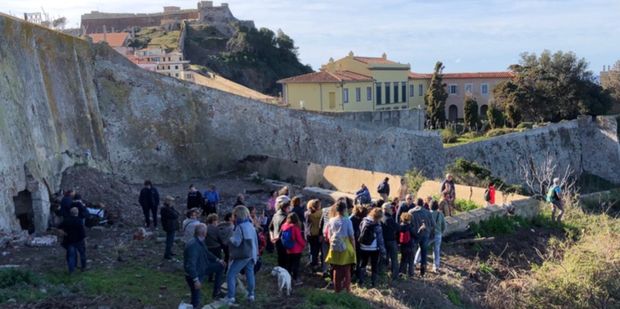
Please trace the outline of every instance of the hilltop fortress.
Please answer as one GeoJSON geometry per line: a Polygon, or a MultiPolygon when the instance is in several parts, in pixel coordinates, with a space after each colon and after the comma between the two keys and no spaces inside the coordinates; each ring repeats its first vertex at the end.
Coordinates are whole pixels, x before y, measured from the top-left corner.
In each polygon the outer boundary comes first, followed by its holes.
{"type": "Polygon", "coordinates": [[[214,6],[212,1],[202,1],[197,4],[197,9],[182,9],[176,6],[164,6],[163,12],[153,13],[108,13],[96,11],[81,15],[81,26],[87,34],[93,33],[114,32],[122,31],[132,27],[148,27],[164,25],[185,20],[192,20],[209,23],[219,23],[238,22],[241,26],[254,27],[254,21],[241,21],[236,19],[231,12],[227,3],[223,3],[219,6],[214,6]]]}

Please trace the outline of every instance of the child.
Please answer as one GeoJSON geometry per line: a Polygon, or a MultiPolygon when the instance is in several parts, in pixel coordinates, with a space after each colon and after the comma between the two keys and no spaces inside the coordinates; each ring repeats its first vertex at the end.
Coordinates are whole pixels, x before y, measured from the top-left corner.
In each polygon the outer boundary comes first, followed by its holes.
{"type": "Polygon", "coordinates": [[[287,216],[285,224],[281,228],[282,233],[281,234],[282,242],[287,251],[288,261],[287,269],[290,273],[295,285],[301,285],[302,283],[299,277],[299,271],[302,252],[303,252],[306,242],[301,232],[301,223],[299,218],[296,213],[292,212],[287,216]]]}
{"type": "Polygon", "coordinates": [[[414,273],[415,268],[413,259],[414,259],[413,253],[414,243],[413,237],[416,233],[413,233],[413,227],[411,223],[412,217],[407,211],[401,214],[400,220],[401,222],[399,229],[399,240],[401,256],[400,267],[399,272],[412,277],[414,273]]]}

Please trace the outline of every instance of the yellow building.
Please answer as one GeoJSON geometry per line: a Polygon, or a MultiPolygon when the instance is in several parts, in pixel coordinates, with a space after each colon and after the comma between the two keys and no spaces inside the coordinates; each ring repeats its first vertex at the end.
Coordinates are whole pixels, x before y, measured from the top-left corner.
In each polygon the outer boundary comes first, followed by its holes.
{"type": "Polygon", "coordinates": [[[283,94],[283,103],[294,109],[302,109],[315,111],[332,112],[377,111],[407,109],[413,107],[423,106],[423,95],[429,81],[411,78],[410,65],[398,63],[387,59],[387,55],[383,53],[382,57],[359,57],[350,52],[348,56],[335,61],[331,59],[317,72],[292,77],[277,81],[282,84],[283,94]],[[422,86],[420,94],[415,93],[422,86]]]}

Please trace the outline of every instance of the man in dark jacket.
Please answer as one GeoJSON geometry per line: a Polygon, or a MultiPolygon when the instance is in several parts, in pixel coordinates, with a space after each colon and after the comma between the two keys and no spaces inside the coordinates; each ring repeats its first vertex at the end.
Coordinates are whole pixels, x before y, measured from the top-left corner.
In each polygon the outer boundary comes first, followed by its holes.
{"type": "Polygon", "coordinates": [[[86,219],[88,215],[88,211],[82,199],[81,195],[76,193],[73,198],[73,202],[71,204],[71,208],[77,208],[78,210],[78,216],[85,224],[85,219],[86,219]]]}
{"type": "Polygon", "coordinates": [[[386,250],[386,264],[391,265],[391,276],[392,280],[398,279],[399,270],[398,255],[398,249],[397,236],[399,232],[399,227],[398,223],[394,219],[392,213],[392,208],[390,203],[384,203],[382,206],[384,215],[381,223],[383,232],[383,236],[386,250]]]}
{"type": "Polygon", "coordinates": [[[387,176],[379,186],[378,185],[377,193],[379,193],[383,201],[387,203],[388,199],[390,191],[390,187],[388,183],[389,179],[387,176]]]}
{"type": "Polygon", "coordinates": [[[415,206],[413,199],[413,195],[409,194],[407,195],[406,196],[406,200],[401,203],[397,211],[396,218],[397,223],[400,223],[401,218],[400,218],[402,213],[405,213],[414,208],[415,206]]]}
{"type": "Polygon", "coordinates": [[[172,251],[172,247],[174,242],[175,234],[179,227],[178,221],[179,215],[178,211],[173,208],[174,198],[170,196],[166,196],[164,200],[164,205],[161,209],[161,214],[160,212],[162,227],[166,234],[166,238],[164,259],[171,259],[173,255],[175,255],[172,251]]]}
{"type": "Polygon", "coordinates": [[[207,233],[207,226],[201,223],[196,226],[195,233],[195,237],[186,244],[184,252],[184,261],[185,277],[191,293],[191,302],[194,308],[200,308],[200,291],[206,275],[214,274],[215,280],[212,293],[214,299],[225,296],[221,292],[222,277],[224,270],[224,261],[219,259],[210,252],[208,250],[204,243],[207,233]]]}
{"type": "Polygon", "coordinates": [[[146,180],[144,184],[144,188],[140,191],[139,202],[142,208],[145,219],[145,227],[149,227],[151,222],[150,218],[150,214],[152,215],[153,225],[155,229],[157,226],[157,212],[159,204],[159,195],[158,191],[152,184],[150,180],[146,180]]]}
{"type": "Polygon", "coordinates": [[[69,212],[70,216],[64,219],[62,223],[59,225],[59,229],[63,231],[64,237],[61,245],[66,249],[66,257],[69,273],[73,273],[77,265],[77,254],[79,253],[80,258],[81,270],[85,270],[86,266],[85,245],[84,238],[85,240],[85,230],[83,221],[78,216],[80,211],[76,208],[71,208],[69,212]]]}
{"type": "Polygon", "coordinates": [[[73,200],[75,193],[73,190],[68,190],[64,192],[64,195],[60,203],[60,215],[64,218],[70,217],[70,211],[73,200]]]}
{"type": "Polygon", "coordinates": [[[417,206],[408,212],[412,215],[412,224],[415,235],[415,243],[414,248],[418,247],[415,260],[417,261],[420,255],[421,261],[420,273],[423,277],[426,271],[427,257],[427,249],[430,236],[432,231],[434,231],[434,221],[431,213],[422,206],[417,206]]]}
{"type": "Polygon", "coordinates": [[[365,184],[362,184],[360,189],[356,193],[355,204],[360,204],[364,205],[372,203],[371,202],[371,196],[369,191],[365,184]]]}
{"type": "Polygon", "coordinates": [[[290,201],[289,197],[285,195],[282,195],[276,198],[276,205],[277,211],[274,215],[269,227],[270,237],[271,241],[274,242],[276,249],[278,257],[278,266],[285,268],[288,266],[288,259],[286,249],[282,243],[280,239],[281,231],[281,226],[285,223],[288,213],[288,209],[290,206],[290,201]]]}
{"type": "MultiPolygon", "coordinates": [[[[195,208],[204,209],[204,199],[201,193],[197,190],[193,184],[192,183],[189,187],[189,191],[187,197],[187,209],[191,209],[195,208]]],[[[203,214],[207,215],[209,214],[204,213],[203,214]]]]}

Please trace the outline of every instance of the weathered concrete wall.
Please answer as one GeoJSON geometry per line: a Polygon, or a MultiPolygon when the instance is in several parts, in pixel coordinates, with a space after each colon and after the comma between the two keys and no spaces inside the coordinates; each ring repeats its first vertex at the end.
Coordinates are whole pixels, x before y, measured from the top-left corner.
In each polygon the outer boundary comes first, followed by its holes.
{"type": "Polygon", "coordinates": [[[579,120],[582,145],[582,165],[584,170],[590,173],[601,177],[615,183],[620,184],[620,146],[617,128],[618,127],[617,118],[612,116],[602,116],[592,120],[590,117],[579,120]]]}
{"type": "Polygon", "coordinates": [[[329,113],[321,113],[321,114],[343,119],[351,120],[357,122],[369,123],[375,125],[387,126],[392,127],[397,127],[414,130],[424,130],[425,117],[425,113],[423,109],[414,109],[389,111],[359,112],[329,113]]]}
{"type": "MultiPolygon", "coordinates": [[[[134,181],[150,178],[157,182],[170,182],[207,175],[211,172],[234,167],[239,160],[251,155],[264,155],[290,160],[351,167],[394,173],[400,173],[413,167],[423,169],[430,176],[442,174],[444,162],[435,158],[443,150],[438,134],[394,128],[376,128],[345,120],[336,122],[330,117],[285,109],[166,77],[139,69],[106,46],[93,47],[85,41],[17,20],[0,14],[0,152],[0,230],[18,230],[12,198],[27,187],[26,175],[54,190],[59,189],[61,172],[68,167],[84,160],[83,155],[87,152],[92,155],[91,164],[134,181]]],[[[34,212],[43,214],[39,221],[45,221],[45,212],[34,212]]]]}

